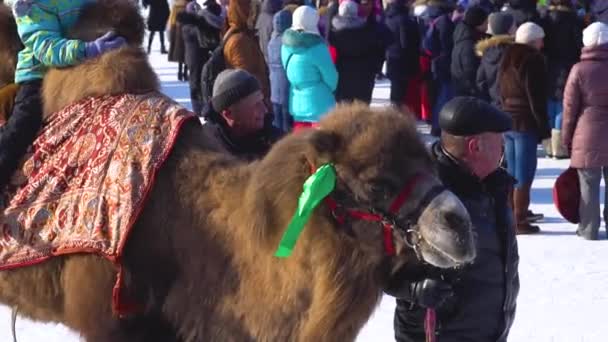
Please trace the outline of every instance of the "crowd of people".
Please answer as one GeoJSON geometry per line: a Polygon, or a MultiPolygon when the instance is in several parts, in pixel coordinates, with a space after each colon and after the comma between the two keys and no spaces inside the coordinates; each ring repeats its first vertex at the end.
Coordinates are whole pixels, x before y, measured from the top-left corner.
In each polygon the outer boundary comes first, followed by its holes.
{"type": "MultiPolygon", "coordinates": [[[[170,30],[181,30],[182,34],[171,33],[171,45],[184,46],[185,53],[176,53],[190,70],[189,80],[193,110],[204,117],[217,117],[209,104],[212,94],[204,95],[205,86],[211,90],[212,80],[200,76],[203,68],[217,49],[222,49],[225,67],[245,69],[259,81],[269,114],[264,123],[284,132],[314,126],[336,103],[352,101],[371,102],[376,79],[386,77],[390,82],[390,102],[430,123],[432,135],[440,136],[439,112],[452,97],[472,96],[486,101],[510,114],[514,122],[513,129],[505,133],[505,167],[517,181],[510,201],[515,213],[518,234],[539,233],[539,226],[531,224],[544,216],[529,211],[530,191],[537,165],[536,146],[541,141],[548,157],[569,158],[574,126],[570,116],[564,121],[565,88],[571,68],[580,61],[584,29],[595,19],[606,19],[608,12],[601,1],[548,0],[539,2],[532,0],[459,0],[389,0],[384,3],[373,0],[308,1],[296,0],[231,1],[230,5],[209,0],[200,5],[195,1],[175,0],[170,30]]],[[[581,224],[580,231],[598,231],[595,224],[581,224]]],[[[188,79],[180,66],[179,79],[188,79]]],[[[595,213],[595,210],[581,208],[581,212],[595,213]]],[[[575,150],[582,148],[575,138],[575,150]]],[[[598,30],[599,23],[588,30],[598,30]]],[[[598,163],[584,165],[598,167],[598,163]]],[[[575,160],[573,165],[583,165],[575,160]]]]}

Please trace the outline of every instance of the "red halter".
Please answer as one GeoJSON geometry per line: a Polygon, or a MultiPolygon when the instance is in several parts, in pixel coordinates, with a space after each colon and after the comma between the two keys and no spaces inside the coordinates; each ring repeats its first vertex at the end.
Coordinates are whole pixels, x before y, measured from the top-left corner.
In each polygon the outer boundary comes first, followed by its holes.
{"type": "MultiPolygon", "coordinates": [[[[381,222],[383,230],[383,238],[385,252],[387,256],[392,256],[396,254],[392,231],[396,228],[396,223],[391,219],[381,214],[351,209],[343,209],[332,197],[325,197],[325,203],[329,208],[338,223],[341,225],[345,224],[347,216],[354,219],[372,222],[381,222]]],[[[418,180],[422,178],[421,174],[416,174],[408,181],[390,206],[388,214],[392,216],[396,216],[401,208],[412,193],[418,180]]],[[[417,250],[414,240],[411,244],[414,249],[417,250]]]]}

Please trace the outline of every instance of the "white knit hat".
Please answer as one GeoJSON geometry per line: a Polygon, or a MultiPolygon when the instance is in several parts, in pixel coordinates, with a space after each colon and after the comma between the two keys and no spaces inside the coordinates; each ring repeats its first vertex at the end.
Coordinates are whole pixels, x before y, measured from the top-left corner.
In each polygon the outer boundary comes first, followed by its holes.
{"type": "Polygon", "coordinates": [[[608,43],[608,25],[600,22],[595,22],[588,26],[583,32],[583,43],[585,47],[590,47],[604,44],[608,43]]]}
{"type": "Polygon", "coordinates": [[[316,10],[309,6],[304,5],[297,8],[294,12],[292,18],[292,30],[301,30],[305,32],[313,34],[320,35],[319,29],[318,28],[319,16],[316,10]]]}
{"type": "Polygon", "coordinates": [[[534,23],[530,22],[522,23],[518,28],[516,32],[515,43],[527,44],[539,39],[545,38],[545,33],[543,29],[538,25],[534,23]]]}
{"type": "Polygon", "coordinates": [[[347,1],[343,1],[339,6],[339,9],[338,13],[340,16],[347,17],[357,17],[358,15],[358,5],[356,2],[349,0],[345,0],[347,1]]]}

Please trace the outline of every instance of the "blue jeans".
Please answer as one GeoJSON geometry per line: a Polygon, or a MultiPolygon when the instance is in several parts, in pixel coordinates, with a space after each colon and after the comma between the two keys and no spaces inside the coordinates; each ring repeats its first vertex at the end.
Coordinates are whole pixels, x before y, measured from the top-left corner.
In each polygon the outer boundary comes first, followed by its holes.
{"type": "Polygon", "coordinates": [[[561,101],[549,100],[548,102],[548,106],[549,126],[553,129],[561,130],[562,123],[563,105],[561,101]]]}
{"type": "Polygon", "coordinates": [[[432,109],[432,130],[438,133],[440,129],[438,120],[439,114],[444,105],[448,102],[453,98],[453,92],[450,81],[441,81],[436,81],[437,87],[437,93],[436,97],[435,102],[432,109]]]}
{"type": "Polygon", "coordinates": [[[280,104],[273,103],[273,112],[274,116],[273,125],[284,132],[288,132],[291,130],[292,122],[293,121],[288,111],[288,106],[280,104]]]}
{"type": "Polygon", "coordinates": [[[517,179],[515,187],[520,188],[527,184],[532,184],[537,166],[537,158],[536,153],[538,140],[538,136],[534,133],[528,132],[522,132],[510,131],[504,134],[505,140],[505,157],[507,164],[507,169],[510,175],[517,179]]]}

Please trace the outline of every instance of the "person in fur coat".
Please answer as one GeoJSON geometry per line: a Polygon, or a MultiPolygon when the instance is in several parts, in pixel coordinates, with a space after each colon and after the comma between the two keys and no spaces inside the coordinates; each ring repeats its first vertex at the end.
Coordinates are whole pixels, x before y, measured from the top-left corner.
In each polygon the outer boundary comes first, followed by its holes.
{"type": "Polygon", "coordinates": [[[204,105],[202,101],[201,76],[202,69],[214,49],[219,45],[220,39],[220,33],[225,20],[221,6],[213,0],[206,0],[202,7],[195,1],[190,2],[186,8],[186,11],[179,14],[177,20],[182,24],[182,32],[185,44],[185,61],[190,71],[189,83],[192,106],[194,112],[201,115],[204,105]]]}
{"type": "Polygon", "coordinates": [[[530,202],[530,189],[535,175],[537,164],[536,152],[538,143],[550,136],[550,131],[547,112],[547,89],[546,85],[547,75],[545,59],[541,51],[545,32],[539,25],[529,22],[520,26],[516,33],[515,44],[510,45],[505,51],[499,70],[500,102],[503,110],[511,115],[513,120],[513,130],[505,133],[505,156],[508,171],[517,181],[512,198],[518,234],[530,234],[539,232],[539,227],[529,224],[528,209],[530,202]]]}
{"type": "Polygon", "coordinates": [[[476,44],[476,53],[481,59],[480,65],[477,71],[476,81],[478,93],[481,98],[491,103],[501,109],[498,76],[498,71],[502,58],[507,47],[514,43],[515,26],[513,17],[507,13],[497,13],[490,14],[488,22],[488,32],[492,37],[482,40],[476,44]]]}

